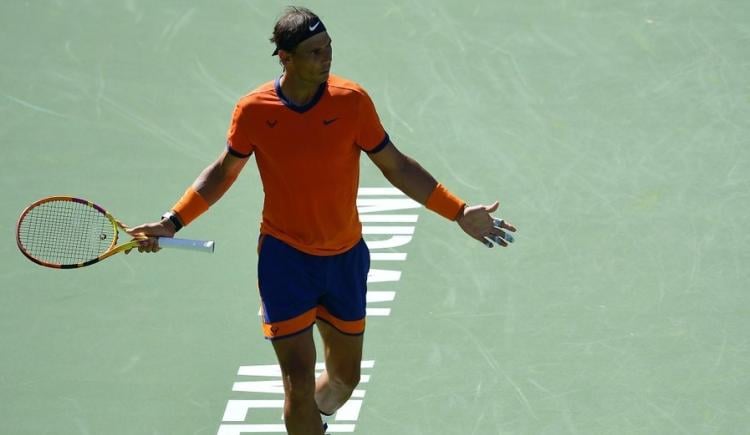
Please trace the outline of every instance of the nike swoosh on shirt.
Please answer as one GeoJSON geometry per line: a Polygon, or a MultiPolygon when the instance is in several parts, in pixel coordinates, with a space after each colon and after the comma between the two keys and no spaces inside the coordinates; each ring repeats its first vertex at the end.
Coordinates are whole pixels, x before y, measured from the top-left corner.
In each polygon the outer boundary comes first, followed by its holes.
{"type": "Polygon", "coordinates": [[[320,23],[320,21],[318,21],[315,25],[311,26],[309,26],[309,30],[312,31],[313,31],[317,28],[320,23]]]}

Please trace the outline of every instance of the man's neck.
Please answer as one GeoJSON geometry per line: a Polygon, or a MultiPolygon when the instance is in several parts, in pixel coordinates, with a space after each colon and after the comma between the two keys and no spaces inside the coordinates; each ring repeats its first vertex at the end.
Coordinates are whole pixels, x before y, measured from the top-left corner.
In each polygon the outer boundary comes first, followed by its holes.
{"type": "Polygon", "coordinates": [[[303,106],[309,103],[315,96],[320,86],[320,83],[313,83],[301,80],[294,76],[287,73],[284,73],[280,80],[281,88],[284,95],[287,99],[297,106],[303,106]]]}

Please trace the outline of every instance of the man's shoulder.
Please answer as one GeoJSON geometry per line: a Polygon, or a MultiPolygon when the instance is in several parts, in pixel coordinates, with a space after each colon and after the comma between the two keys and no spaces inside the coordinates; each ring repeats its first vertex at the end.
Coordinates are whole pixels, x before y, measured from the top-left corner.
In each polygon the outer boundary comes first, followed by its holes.
{"type": "Polygon", "coordinates": [[[332,95],[343,95],[364,96],[368,95],[364,88],[359,84],[351,80],[331,74],[328,80],[328,86],[329,90],[332,95]]]}
{"type": "Polygon", "coordinates": [[[271,101],[278,100],[275,88],[275,81],[272,80],[262,84],[253,90],[241,97],[238,102],[238,106],[249,106],[257,104],[262,104],[271,101]]]}

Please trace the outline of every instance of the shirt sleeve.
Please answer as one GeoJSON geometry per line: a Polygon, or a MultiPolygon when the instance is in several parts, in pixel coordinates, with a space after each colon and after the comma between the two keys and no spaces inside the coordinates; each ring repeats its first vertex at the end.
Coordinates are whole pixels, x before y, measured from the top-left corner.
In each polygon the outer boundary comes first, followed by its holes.
{"type": "Polygon", "coordinates": [[[389,138],[381,123],[372,100],[363,89],[358,105],[358,126],[356,140],[357,145],[367,153],[375,153],[379,151],[388,144],[389,138]]]}
{"type": "Polygon", "coordinates": [[[250,139],[250,124],[247,107],[247,105],[237,104],[234,110],[229,128],[227,134],[227,148],[230,154],[236,157],[245,158],[249,157],[254,152],[254,146],[250,139]]]}

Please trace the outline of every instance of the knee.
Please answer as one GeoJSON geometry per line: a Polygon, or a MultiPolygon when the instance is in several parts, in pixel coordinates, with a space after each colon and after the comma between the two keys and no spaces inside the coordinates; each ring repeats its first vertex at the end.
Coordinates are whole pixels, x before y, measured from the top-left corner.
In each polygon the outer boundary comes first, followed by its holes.
{"type": "Polygon", "coordinates": [[[328,372],[329,380],[333,387],[341,391],[352,391],[357,387],[360,382],[360,370],[359,366],[346,369],[340,369],[328,372]]]}

